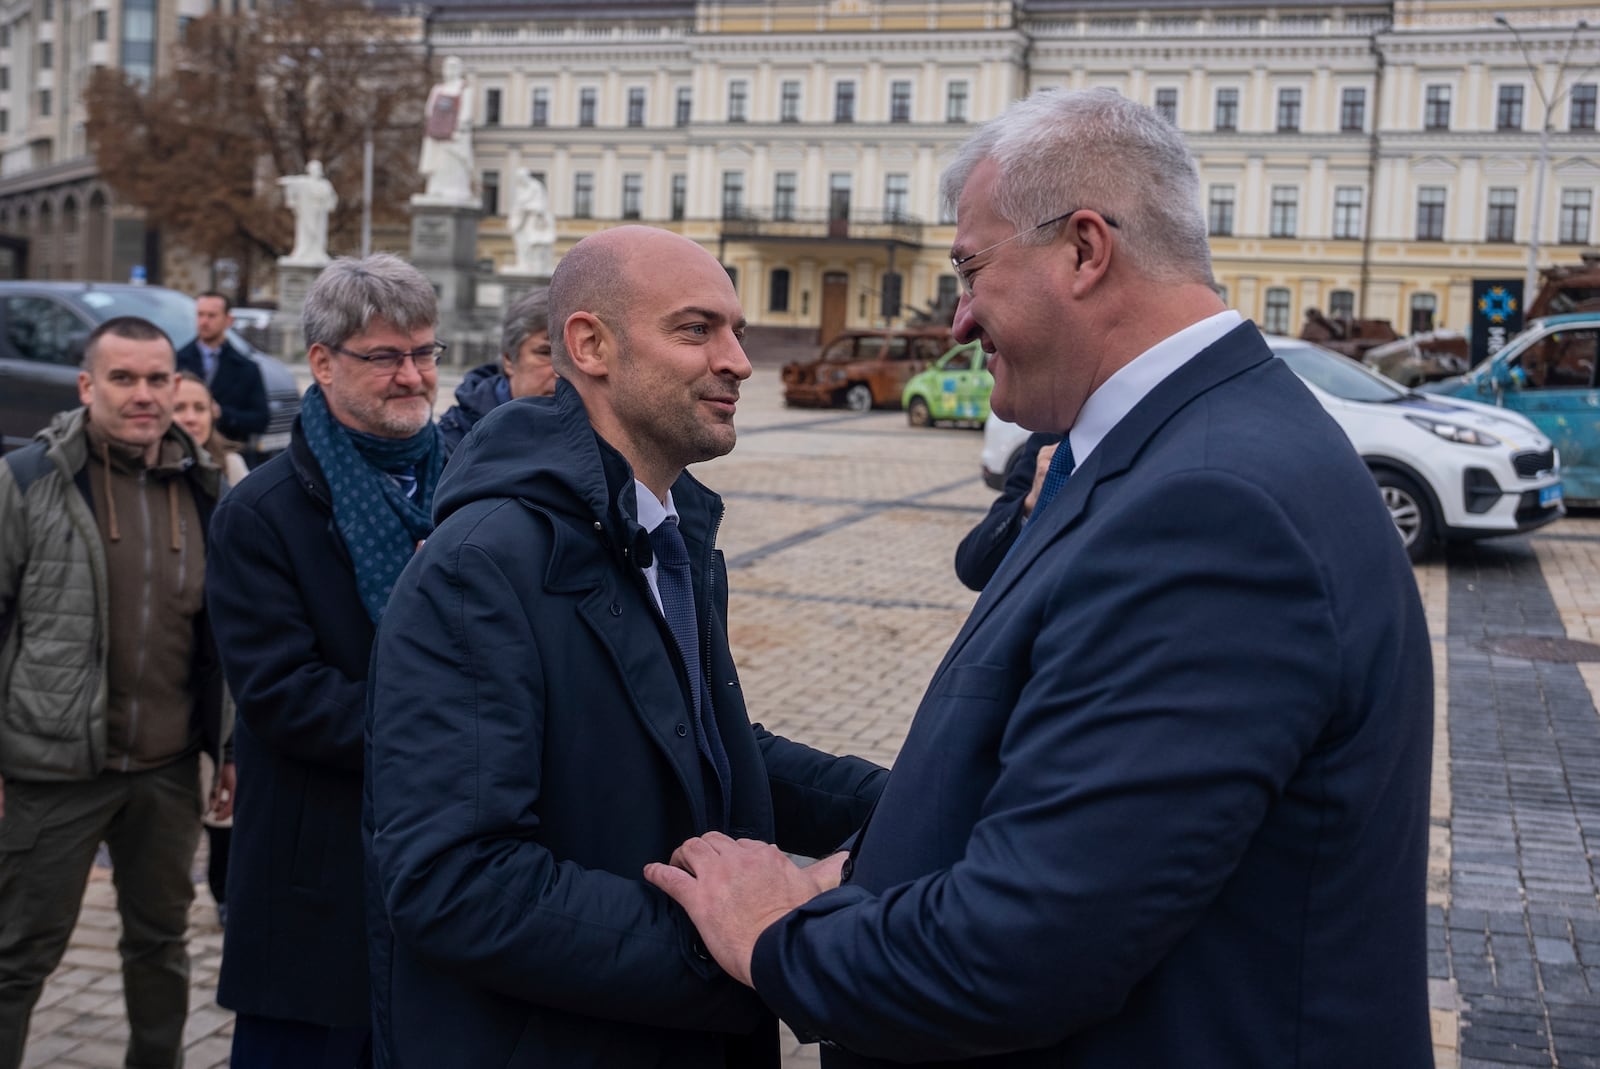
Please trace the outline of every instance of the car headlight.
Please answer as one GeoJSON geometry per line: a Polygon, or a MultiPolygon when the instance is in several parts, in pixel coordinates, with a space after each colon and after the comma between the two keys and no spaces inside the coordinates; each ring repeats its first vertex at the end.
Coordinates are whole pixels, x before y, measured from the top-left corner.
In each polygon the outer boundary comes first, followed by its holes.
{"type": "Polygon", "coordinates": [[[1406,420],[1448,441],[1477,446],[1493,446],[1501,444],[1501,439],[1483,431],[1448,422],[1436,420],[1408,413],[1406,420]]]}

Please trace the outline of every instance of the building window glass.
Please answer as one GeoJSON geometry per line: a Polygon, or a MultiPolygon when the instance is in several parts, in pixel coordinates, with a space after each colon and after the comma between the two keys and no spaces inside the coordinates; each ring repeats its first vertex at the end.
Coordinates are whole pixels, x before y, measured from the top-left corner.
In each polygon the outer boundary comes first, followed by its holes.
{"type": "Polygon", "coordinates": [[[498,170],[483,170],[480,180],[482,212],[485,216],[495,216],[499,214],[500,177],[498,170]]]}
{"type": "Polygon", "coordinates": [[[1418,293],[1411,296],[1409,310],[1409,333],[1424,333],[1434,329],[1437,306],[1437,297],[1430,293],[1418,293]]]}
{"type": "Polygon", "coordinates": [[[578,116],[578,126],[592,126],[596,125],[597,99],[597,88],[584,88],[580,90],[578,116]]]}
{"type": "Polygon", "coordinates": [[[1343,132],[1360,132],[1364,130],[1365,88],[1344,88],[1341,94],[1340,127],[1343,132]]]}
{"type": "Polygon", "coordinates": [[[639,127],[645,125],[646,96],[644,87],[632,87],[628,90],[627,115],[627,124],[632,127],[639,127]]]}
{"type": "Polygon", "coordinates": [[[531,114],[531,125],[535,127],[543,127],[548,125],[549,117],[549,106],[550,94],[548,88],[536,88],[532,91],[531,114]]]}
{"type": "Polygon", "coordinates": [[[690,87],[679,87],[676,92],[675,111],[675,125],[680,127],[688,125],[691,121],[692,91],[690,87]]]}
{"type": "Polygon", "coordinates": [[[835,93],[834,122],[839,123],[849,123],[854,121],[855,105],[855,83],[847,81],[836,83],[835,93]]]}
{"type": "Polygon", "coordinates": [[[909,197],[909,175],[901,173],[885,175],[885,185],[884,204],[886,219],[890,221],[902,221],[907,218],[909,197]]]}
{"type": "Polygon", "coordinates": [[[774,176],[774,219],[781,221],[793,221],[795,212],[797,185],[797,172],[776,172],[774,176]]]}
{"type": "Polygon", "coordinates": [[[1335,189],[1333,232],[1332,236],[1336,239],[1354,239],[1361,237],[1363,196],[1361,187],[1341,186],[1335,189]]]}
{"type": "Polygon", "coordinates": [[[1298,88],[1279,89],[1277,101],[1277,118],[1276,127],[1278,132],[1298,132],[1300,128],[1302,93],[1298,88]]]}
{"type": "Polygon", "coordinates": [[[9,67],[0,67],[0,91],[6,91],[10,89],[10,84],[9,67]]]}
{"type": "Polygon", "coordinates": [[[1597,87],[1596,83],[1580,83],[1572,86],[1569,111],[1569,127],[1573,130],[1592,130],[1596,129],[1597,87]]]}
{"type": "Polygon", "coordinates": [[[1237,130],[1239,99],[1239,91],[1235,88],[1218,89],[1215,97],[1214,128],[1218,131],[1228,132],[1237,130]]]}
{"type": "Polygon", "coordinates": [[[1450,128],[1451,92],[1449,85],[1428,85],[1425,90],[1424,130],[1443,131],[1450,128]]]}
{"type": "Polygon", "coordinates": [[[1524,91],[1522,85],[1504,85],[1499,88],[1497,97],[1496,128],[1503,131],[1520,131],[1523,126],[1523,103],[1524,91]]]}
{"type": "Polygon", "coordinates": [[[671,220],[676,221],[681,221],[685,218],[687,191],[687,176],[682,173],[676,173],[671,176],[671,220]]]}
{"type": "Polygon", "coordinates": [[[1269,236],[1276,238],[1291,238],[1297,236],[1298,188],[1291,186],[1273,186],[1271,192],[1271,200],[1269,236]]]}
{"type": "Polygon", "coordinates": [[[1590,223],[1592,199],[1592,191],[1585,188],[1566,188],[1561,190],[1558,241],[1563,244],[1588,244],[1590,235],[1590,223]]]}
{"type": "Polygon", "coordinates": [[[1486,242],[1510,242],[1514,240],[1517,194],[1514,188],[1491,188],[1488,192],[1488,199],[1486,233],[1486,242]]]}
{"type": "Polygon", "coordinates": [[[155,57],[156,29],[156,0],[124,0],[121,19],[120,67],[138,83],[147,87],[153,77],[155,57]]]}
{"type": "Polygon", "coordinates": [[[1438,241],[1443,239],[1446,196],[1445,187],[1426,186],[1418,188],[1417,205],[1417,221],[1416,240],[1438,241]]]}
{"type": "Polygon", "coordinates": [[[0,135],[9,132],[9,114],[8,110],[0,109],[0,135]]]}
{"type": "Polygon", "coordinates": [[[788,312],[791,286],[791,272],[785,268],[777,268],[770,273],[768,311],[781,313],[788,312]]]}
{"type": "Polygon", "coordinates": [[[889,120],[894,123],[907,123],[911,122],[912,100],[912,83],[907,80],[896,80],[891,83],[889,120]]]}
{"type": "Polygon", "coordinates": [[[722,219],[737,219],[743,217],[744,180],[746,175],[741,171],[724,171],[722,177],[722,219]]]}
{"type": "Polygon", "coordinates": [[[1178,89],[1168,87],[1166,88],[1158,88],[1155,93],[1154,110],[1164,119],[1168,122],[1176,125],[1178,120],[1177,112],[1178,106],[1178,89]]]}
{"type": "Polygon", "coordinates": [[[50,89],[41,89],[38,94],[39,104],[39,112],[41,116],[50,116],[52,112],[52,95],[50,89]]]}
{"type": "Polygon", "coordinates": [[[748,82],[741,79],[735,79],[728,82],[728,99],[727,122],[747,122],[748,94],[748,82]]]}
{"type": "Polygon", "coordinates": [[[622,176],[621,218],[628,220],[636,220],[641,218],[643,181],[641,173],[627,173],[622,176]]]}
{"type": "Polygon", "coordinates": [[[1208,233],[1213,236],[1232,236],[1234,232],[1235,196],[1235,187],[1231,185],[1213,185],[1209,188],[1208,201],[1208,233]]]}
{"type": "Polygon", "coordinates": [[[41,70],[48,70],[52,68],[53,64],[53,47],[52,42],[46,41],[39,44],[39,65],[41,70]]]}
{"type": "Polygon", "coordinates": [[[1354,292],[1349,290],[1334,290],[1329,293],[1328,311],[1331,318],[1354,318],[1354,292]]]}
{"type": "Polygon", "coordinates": [[[968,107],[969,87],[967,81],[954,81],[947,84],[946,97],[946,121],[954,123],[964,123],[968,121],[968,107]]]}
{"type": "Polygon", "coordinates": [[[593,211],[594,178],[591,172],[576,172],[574,176],[573,214],[575,218],[593,218],[593,211]]]}
{"type": "Polygon", "coordinates": [[[497,126],[501,123],[502,113],[502,90],[498,88],[486,88],[485,93],[484,122],[486,126],[497,126]]]}
{"type": "Polygon", "coordinates": [[[781,83],[780,104],[780,121],[790,123],[800,121],[801,83],[797,80],[787,80],[781,83]]]}
{"type": "Polygon", "coordinates": [[[1262,328],[1265,332],[1272,334],[1288,334],[1290,326],[1290,309],[1291,293],[1286,287],[1271,287],[1266,290],[1265,299],[1265,307],[1262,328]]]}
{"type": "Polygon", "coordinates": [[[101,42],[107,41],[109,32],[109,11],[102,9],[94,11],[94,40],[101,42]]]}

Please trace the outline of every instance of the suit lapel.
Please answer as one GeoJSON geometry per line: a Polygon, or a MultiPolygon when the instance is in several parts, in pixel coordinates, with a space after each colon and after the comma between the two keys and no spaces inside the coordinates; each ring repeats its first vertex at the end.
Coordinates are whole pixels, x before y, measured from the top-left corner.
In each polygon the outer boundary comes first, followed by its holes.
{"type": "Polygon", "coordinates": [[[1185,363],[1144,396],[1076,468],[1056,498],[1024,527],[1017,546],[990,580],[935,675],[936,680],[997,605],[1016,587],[1045,549],[1064,537],[1083,515],[1097,486],[1126,472],[1146,445],[1178,412],[1216,386],[1273,357],[1253,322],[1245,322],[1185,363]]]}

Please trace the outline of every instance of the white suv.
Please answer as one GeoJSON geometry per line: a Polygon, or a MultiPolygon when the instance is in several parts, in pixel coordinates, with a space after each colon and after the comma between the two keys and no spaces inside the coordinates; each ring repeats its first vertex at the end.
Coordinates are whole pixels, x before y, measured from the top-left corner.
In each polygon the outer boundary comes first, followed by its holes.
{"type": "MultiPolygon", "coordinates": [[[[1476,402],[1413,392],[1352,360],[1302,340],[1268,336],[1270,348],[1291,367],[1343,429],[1373,473],[1410,557],[1420,559],[1437,541],[1469,539],[1528,531],[1564,515],[1558,455],[1550,440],[1522,415],[1476,402]]],[[[986,482],[997,489],[1028,437],[1028,432],[991,414],[985,429],[983,471],[986,482]]]]}

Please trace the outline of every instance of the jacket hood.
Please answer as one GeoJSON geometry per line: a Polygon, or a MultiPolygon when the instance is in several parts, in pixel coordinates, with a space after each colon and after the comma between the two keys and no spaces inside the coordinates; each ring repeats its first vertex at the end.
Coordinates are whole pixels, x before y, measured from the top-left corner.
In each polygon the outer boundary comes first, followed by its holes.
{"type": "Polygon", "coordinates": [[[471,370],[457,387],[454,394],[457,404],[470,421],[475,422],[500,405],[499,387],[504,377],[499,362],[482,364],[471,370]]]}
{"type": "Polygon", "coordinates": [[[487,498],[528,498],[575,514],[603,521],[608,516],[610,501],[600,441],[592,428],[579,393],[563,380],[558,382],[555,396],[517,399],[498,406],[488,413],[455,451],[441,478],[434,502],[434,525],[442,524],[449,515],[475,501],[487,498]]]}

